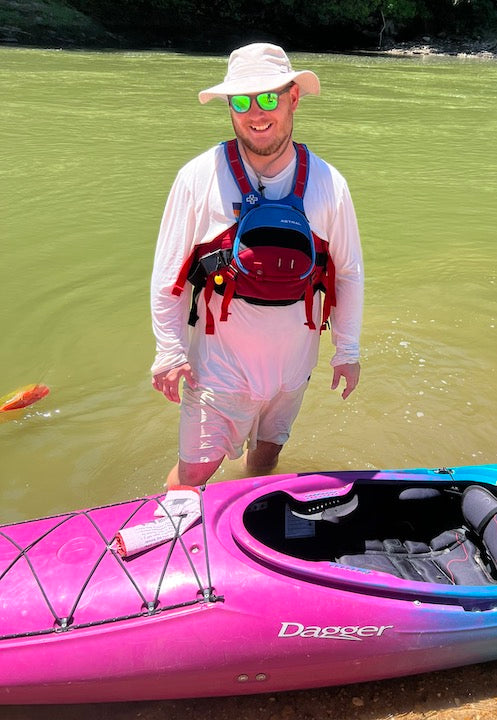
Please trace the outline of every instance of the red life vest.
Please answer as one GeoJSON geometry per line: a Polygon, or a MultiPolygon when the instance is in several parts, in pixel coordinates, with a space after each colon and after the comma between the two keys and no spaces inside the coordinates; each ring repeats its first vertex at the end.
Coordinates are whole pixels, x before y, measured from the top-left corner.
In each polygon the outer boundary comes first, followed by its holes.
{"type": "Polygon", "coordinates": [[[211,241],[196,246],[182,267],[172,293],[179,297],[188,279],[194,288],[189,323],[194,326],[198,319],[197,300],[199,292],[204,288],[206,309],[206,334],[214,334],[214,319],[209,308],[209,302],[214,291],[223,295],[220,321],[228,321],[230,303],[233,298],[240,298],[252,304],[269,305],[288,305],[300,301],[305,301],[306,323],[310,329],[316,329],[312,315],[314,293],[318,290],[325,292],[321,329],[325,327],[335,301],[334,280],[335,274],[333,262],[328,252],[328,244],[312,232],[304,212],[303,201],[309,170],[309,154],[305,145],[294,143],[297,155],[297,164],[291,194],[279,200],[268,200],[252,187],[242,162],[235,139],[224,143],[225,156],[233,177],[240,191],[242,199],[239,221],[211,241]]]}

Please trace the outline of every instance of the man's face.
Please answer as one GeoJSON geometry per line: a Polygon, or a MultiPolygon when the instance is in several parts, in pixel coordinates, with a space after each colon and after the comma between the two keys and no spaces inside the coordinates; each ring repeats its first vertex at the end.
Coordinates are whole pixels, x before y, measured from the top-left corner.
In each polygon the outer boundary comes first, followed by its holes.
{"type": "Polygon", "coordinates": [[[299,99],[299,85],[294,85],[287,91],[280,95],[278,105],[275,110],[267,111],[262,110],[253,97],[249,110],[244,113],[237,113],[230,107],[231,118],[234,130],[237,137],[247,150],[257,155],[269,157],[276,154],[290,140],[293,129],[293,115],[298,105],[299,99]]]}

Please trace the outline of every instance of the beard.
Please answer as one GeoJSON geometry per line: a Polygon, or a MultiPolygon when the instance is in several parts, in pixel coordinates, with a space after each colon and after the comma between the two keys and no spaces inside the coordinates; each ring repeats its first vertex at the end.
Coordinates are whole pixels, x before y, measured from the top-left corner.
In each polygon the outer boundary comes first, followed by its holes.
{"type": "Polygon", "coordinates": [[[254,143],[251,138],[247,136],[241,128],[238,128],[232,117],[232,122],[236,137],[241,144],[253,154],[263,157],[268,157],[279,153],[283,154],[291,139],[293,131],[293,116],[291,116],[288,126],[284,128],[282,134],[274,139],[270,144],[264,146],[254,143]]]}
{"type": "Polygon", "coordinates": [[[290,141],[291,133],[281,138],[276,138],[271,144],[264,147],[259,147],[250,140],[242,135],[237,134],[237,138],[248,150],[257,155],[267,157],[279,153],[280,150],[284,150],[290,141]]]}

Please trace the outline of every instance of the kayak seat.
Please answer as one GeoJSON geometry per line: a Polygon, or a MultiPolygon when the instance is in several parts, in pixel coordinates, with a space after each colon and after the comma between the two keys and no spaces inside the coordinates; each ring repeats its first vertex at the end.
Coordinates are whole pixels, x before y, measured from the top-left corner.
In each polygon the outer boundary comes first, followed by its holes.
{"type": "MultiPolygon", "coordinates": [[[[346,553],[335,559],[338,563],[388,573],[404,579],[452,585],[489,585],[496,584],[495,578],[497,566],[497,498],[488,490],[480,486],[471,486],[463,492],[461,506],[463,518],[466,524],[458,528],[443,531],[428,542],[420,542],[395,538],[387,539],[365,539],[360,553],[346,553]]],[[[405,494],[404,499],[416,499],[415,491],[411,491],[411,495],[405,494]]]]}
{"type": "Polygon", "coordinates": [[[389,573],[403,579],[452,585],[485,585],[495,583],[480,561],[480,554],[476,545],[472,542],[464,528],[445,531],[428,543],[412,541],[401,541],[400,539],[366,540],[363,554],[344,555],[336,560],[340,563],[356,567],[389,573]]]}
{"type": "Polygon", "coordinates": [[[488,586],[497,585],[497,498],[491,490],[479,485],[458,485],[451,482],[437,485],[400,483],[381,484],[358,481],[333,510],[341,510],[330,516],[327,499],[320,498],[317,508],[311,503],[296,502],[295,498],[280,492],[270,493],[248,508],[244,516],[245,527],[254,538],[283,554],[312,562],[325,560],[351,567],[387,573],[406,580],[449,585],[488,586]]]}
{"type": "Polygon", "coordinates": [[[494,569],[497,568],[497,498],[487,489],[481,486],[475,485],[469,487],[464,491],[462,503],[462,510],[465,521],[479,539],[485,556],[494,569]]]}

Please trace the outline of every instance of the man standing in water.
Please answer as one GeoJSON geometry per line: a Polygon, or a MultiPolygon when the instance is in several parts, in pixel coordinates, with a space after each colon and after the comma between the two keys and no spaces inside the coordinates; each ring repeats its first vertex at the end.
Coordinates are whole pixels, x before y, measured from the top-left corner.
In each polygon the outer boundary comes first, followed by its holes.
{"type": "Polygon", "coordinates": [[[181,400],[178,464],[171,470],[166,484],[205,484],[225,458],[238,459],[248,443],[246,462],[249,474],[266,473],[274,467],[299,410],[312,370],[317,363],[320,334],[330,316],[335,354],[331,361],[333,369],[332,390],[344,380],[343,399],[347,398],[359,382],[359,340],[363,299],[363,273],[361,249],[356,219],[347,184],[337,170],[292,140],[294,114],[303,95],[320,93],[319,79],[312,71],[294,71],[282,47],[257,42],[234,51],[229,58],[228,72],[223,83],[198,93],[201,104],[216,98],[226,101],[237,140],[211,149],[188,163],[177,175],[166,205],[158,239],[152,281],[152,316],[158,351],[152,369],[154,387],[172,402],[180,403],[179,384],[185,380],[181,400]],[[325,291],[321,315],[321,289],[325,291]]]}

